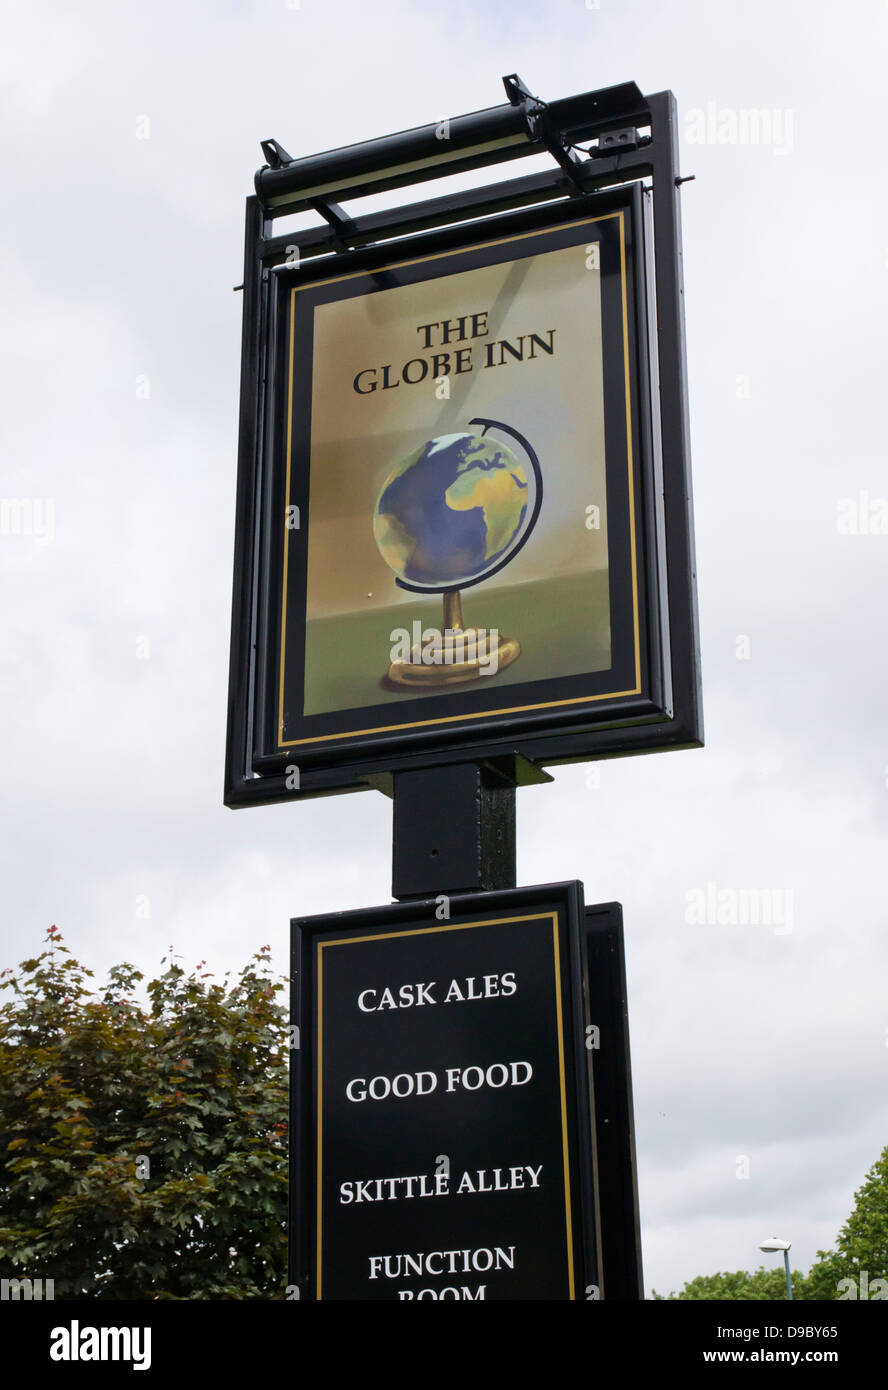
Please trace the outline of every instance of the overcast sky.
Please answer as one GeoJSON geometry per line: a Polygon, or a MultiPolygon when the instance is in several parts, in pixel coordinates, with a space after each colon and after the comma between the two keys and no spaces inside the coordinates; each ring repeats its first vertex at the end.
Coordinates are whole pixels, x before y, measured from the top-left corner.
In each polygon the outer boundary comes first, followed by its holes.
{"type": "Polygon", "coordinates": [[[285,973],[290,916],[386,903],[390,897],[391,803],[376,793],[234,812],[222,805],[237,433],[243,210],[266,137],[299,156],[502,102],[501,74],[516,71],[544,99],[634,79],[644,91],[674,90],[683,132],[683,222],[706,749],[599,763],[600,786],[578,765],[518,795],[519,884],[582,878],[588,900],[624,903],[646,1289],[667,1292],[698,1273],[757,1266],[764,1236],[790,1237],[797,1268],[833,1242],[867,1170],[888,1142],[886,560],[885,346],[888,245],[885,180],[867,145],[881,130],[888,8],[877,0],[855,0],[852,14],[818,0],[399,3],[395,0],[278,0],[67,4],[4,0],[2,33],[2,498],[32,499],[36,535],[0,534],[5,802],[2,967],[37,951],[51,922],[97,975],[123,958],[154,972],[168,946],[222,974],[268,941],[285,973]],[[779,890],[781,927],[694,921],[695,891],[779,890]],[[769,112],[770,140],[741,144],[740,112],[769,112]]]}

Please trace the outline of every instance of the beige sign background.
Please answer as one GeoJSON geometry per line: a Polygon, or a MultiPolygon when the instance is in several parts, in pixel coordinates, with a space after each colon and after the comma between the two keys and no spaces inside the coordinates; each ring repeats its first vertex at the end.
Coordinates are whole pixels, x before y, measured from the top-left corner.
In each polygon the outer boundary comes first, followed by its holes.
{"type": "MultiPolygon", "coordinates": [[[[465,590],[466,620],[492,626],[497,622],[497,595],[520,588],[523,613],[536,606],[541,633],[548,626],[553,638],[551,652],[494,677],[502,683],[606,668],[610,660],[607,572],[605,461],[600,276],[594,251],[582,244],[316,306],[314,316],[305,713],[404,697],[379,687],[389,651],[382,610],[391,610],[391,629],[414,619],[440,623],[441,601],[402,590],[378,550],[373,533],[373,511],[385,480],[400,461],[432,437],[466,431],[473,416],[489,417],[520,432],[537,452],[543,478],[543,501],[536,527],[515,559],[491,578],[465,590]],[[335,661],[335,619],[374,613],[377,620],[364,627],[348,624],[353,680],[347,694],[340,675],[330,682],[330,663],[335,661]],[[570,611],[566,611],[558,577],[586,577],[585,583],[570,588],[570,611]],[[443,364],[434,355],[448,353],[450,399],[440,399],[443,364]],[[505,339],[524,360],[498,345],[505,339]]],[[[522,250],[534,241],[532,235],[514,239],[522,250]]]]}

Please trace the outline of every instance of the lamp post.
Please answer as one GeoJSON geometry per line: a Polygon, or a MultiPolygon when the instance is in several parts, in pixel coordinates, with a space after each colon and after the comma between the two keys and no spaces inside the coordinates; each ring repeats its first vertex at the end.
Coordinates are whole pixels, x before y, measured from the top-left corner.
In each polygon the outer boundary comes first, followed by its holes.
{"type": "Polygon", "coordinates": [[[792,1300],[793,1296],[789,1259],[789,1251],[791,1247],[791,1242],[775,1238],[770,1238],[759,1245],[760,1250],[767,1253],[778,1252],[782,1251],[784,1256],[787,1293],[788,1300],[792,1300]]]}

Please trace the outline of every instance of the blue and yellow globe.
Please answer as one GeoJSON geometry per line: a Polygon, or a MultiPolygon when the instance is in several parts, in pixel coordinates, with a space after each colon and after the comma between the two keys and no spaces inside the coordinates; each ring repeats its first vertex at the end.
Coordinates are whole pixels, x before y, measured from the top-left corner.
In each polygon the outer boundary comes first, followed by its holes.
{"type": "Polygon", "coordinates": [[[405,458],[385,479],[374,512],[374,532],[379,551],[394,573],[409,587],[439,590],[475,583],[503,563],[520,544],[530,518],[527,472],[512,451],[497,439],[467,432],[433,437],[405,458]]]}

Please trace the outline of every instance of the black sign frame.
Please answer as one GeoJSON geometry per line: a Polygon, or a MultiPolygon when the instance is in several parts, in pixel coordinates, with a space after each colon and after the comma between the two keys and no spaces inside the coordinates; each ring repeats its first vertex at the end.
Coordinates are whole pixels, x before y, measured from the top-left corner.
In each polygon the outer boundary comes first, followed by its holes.
{"type": "Polygon", "coordinates": [[[599,1029],[592,1055],[602,1261],[602,1285],[607,1301],[644,1301],[644,1293],[629,1030],[625,952],[621,904],[613,902],[585,907],[589,1015],[599,1029]]]}
{"type": "MultiPolygon", "coordinates": [[[[557,961],[554,975],[560,1045],[567,1244],[569,1253],[564,1272],[570,1299],[600,1298],[601,1245],[597,1209],[592,1053],[586,1047],[588,1019],[586,948],[582,884],[570,882],[490,893],[460,895],[292,920],[291,1010],[296,1048],[291,1052],[290,1133],[290,1296],[313,1301],[323,1301],[329,1250],[342,1249],[343,1238],[330,1233],[330,1218],[322,1225],[319,1179],[327,1164],[322,1117],[330,1113],[324,1103],[324,1038],[328,1024],[320,975],[321,953],[329,947],[342,953],[350,943],[360,946],[400,938],[421,938],[418,944],[427,956],[444,934],[522,923],[542,940],[551,930],[557,961]],[[450,916],[441,919],[444,901],[450,916]]],[[[385,1144],[388,1131],[395,1122],[380,1115],[378,1105],[370,1118],[374,1142],[385,1144]]],[[[330,1025],[361,1056],[352,1021],[337,1015],[330,1025]]],[[[484,1238],[473,1210],[465,1210],[466,1243],[484,1238]]],[[[418,1012],[397,1019],[406,1029],[418,1012]]],[[[384,1296],[397,1297],[389,1284],[384,1296]]],[[[487,1028],[483,1019],[475,1029],[487,1028]]]]}
{"type": "Polygon", "coordinates": [[[510,768],[514,782],[546,779],[541,769],[558,763],[703,744],[685,371],[675,102],[669,92],[645,98],[632,83],[548,105],[546,121],[564,137],[594,138],[587,161],[577,160],[569,175],[533,176],[352,220],[317,190],[353,196],[553,147],[530,123],[526,138],[513,134],[494,151],[480,138],[488,125],[521,131],[523,117],[515,105],[454,119],[466,125],[466,139],[454,149],[427,128],[302,161],[279,162],[257,174],[258,197],[247,200],[243,364],[225,802],[235,807],[373,787],[391,794],[393,774],[467,759],[510,768]],[[421,697],[422,717],[394,730],[369,720],[363,728],[343,730],[334,717],[284,738],[278,676],[281,640],[278,629],[282,544],[293,544],[283,525],[287,500],[281,443],[286,406],[281,384],[286,300],[296,281],[324,295],[335,280],[389,274],[409,260],[483,253],[497,238],[531,235],[603,215],[619,206],[625,213],[631,248],[627,280],[632,369],[632,414],[636,456],[638,678],[632,687],[612,685],[613,697],[564,703],[577,693],[565,681],[537,682],[535,697],[514,709],[504,698],[487,719],[474,693],[421,697]],[[275,217],[310,206],[321,213],[329,227],[288,236],[271,236],[275,217]],[[430,142],[424,173],[399,170],[397,155],[417,151],[430,142]],[[486,153],[472,153],[469,127],[486,153]],[[366,173],[371,147],[377,168],[366,173]]]}
{"type": "Polygon", "coordinates": [[[294,505],[303,519],[309,515],[312,363],[305,344],[310,341],[312,315],[318,306],[425,281],[558,248],[573,248],[581,263],[592,243],[600,251],[603,310],[609,578],[613,663],[606,671],[498,688],[482,680],[461,691],[418,695],[410,702],[354,708],[306,717],[298,712],[306,662],[305,611],[308,559],[307,529],[269,528],[269,551],[260,606],[274,616],[267,641],[257,649],[257,690],[266,692],[257,705],[255,768],[273,772],[282,759],[305,770],[362,757],[370,746],[399,766],[401,760],[446,747],[463,756],[481,738],[502,754],[522,736],[542,738],[577,723],[579,709],[593,723],[663,718],[671,698],[664,652],[666,641],[656,565],[649,562],[660,550],[649,423],[640,402],[649,395],[642,243],[643,214],[641,189],[633,187],[561,213],[554,226],[549,209],[490,221],[480,241],[475,228],[459,234],[466,245],[417,259],[401,256],[376,272],[311,279],[311,270],[285,271],[275,277],[274,317],[281,327],[269,371],[274,379],[286,350],[287,325],[296,321],[290,335],[302,348],[292,390],[280,393],[281,416],[275,436],[290,444],[291,465],[272,487],[271,514],[281,516],[294,505]]]}

